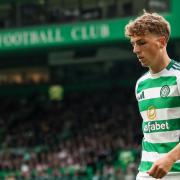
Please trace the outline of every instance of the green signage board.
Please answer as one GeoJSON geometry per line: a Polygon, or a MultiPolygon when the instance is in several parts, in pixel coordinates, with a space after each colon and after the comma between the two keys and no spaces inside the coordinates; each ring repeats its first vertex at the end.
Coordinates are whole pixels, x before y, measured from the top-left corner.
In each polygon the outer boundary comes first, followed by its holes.
{"type": "MultiPolygon", "coordinates": [[[[125,40],[124,33],[124,28],[130,19],[128,18],[123,18],[121,19],[101,20],[97,21],[93,21],[81,23],[74,23],[62,25],[58,25],[36,26],[25,28],[16,28],[12,29],[0,30],[0,53],[8,51],[32,49],[36,49],[43,48],[41,49],[50,48],[73,48],[78,46],[93,45],[97,45],[102,44],[102,45],[110,43],[121,42],[125,40]]],[[[178,0],[172,0],[171,7],[171,13],[164,15],[166,19],[170,22],[172,31],[171,39],[180,39],[180,27],[178,22],[180,17],[179,9],[177,7],[178,0]]]]}
{"type": "Polygon", "coordinates": [[[31,48],[44,47],[61,47],[81,45],[88,44],[103,43],[111,41],[116,41],[124,39],[124,32],[123,28],[127,20],[110,20],[108,21],[102,21],[83,23],[79,24],[57,25],[43,26],[37,27],[25,28],[5,30],[0,31],[0,51],[7,50],[11,50],[31,48]]]}

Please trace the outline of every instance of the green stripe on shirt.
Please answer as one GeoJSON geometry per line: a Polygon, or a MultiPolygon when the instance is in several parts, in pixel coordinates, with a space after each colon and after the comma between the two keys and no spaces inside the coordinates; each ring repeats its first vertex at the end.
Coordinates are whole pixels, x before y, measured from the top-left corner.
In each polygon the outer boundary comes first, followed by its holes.
{"type": "Polygon", "coordinates": [[[179,130],[180,128],[180,118],[176,118],[178,119],[161,120],[155,121],[149,121],[143,122],[142,127],[144,133],[148,133],[163,132],[168,131],[179,130]]]}
{"type": "Polygon", "coordinates": [[[145,141],[143,141],[142,144],[143,151],[144,150],[148,152],[153,152],[162,153],[166,153],[173,149],[179,142],[163,143],[152,143],[145,141]]]}
{"type": "Polygon", "coordinates": [[[156,109],[169,108],[180,107],[180,96],[176,96],[172,97],[158,98],[144,100],[140,101],[139,102],[139,108],[140,112],[147,110],[150,106],[152,106],[156,109]]]}
{"type": "Polygon", "coordinates": [[[176,80],[176,76],[164,76],[166,77],[162,77],[155,79],[151,79],[149,78],[143,81],[142,81],[138,84],[137,93],[141,92],[143,90],[150,88],[157,87],[161,87],[165,85],[166,85],[170,86],[175,85],[177,84],[176,80]]]}

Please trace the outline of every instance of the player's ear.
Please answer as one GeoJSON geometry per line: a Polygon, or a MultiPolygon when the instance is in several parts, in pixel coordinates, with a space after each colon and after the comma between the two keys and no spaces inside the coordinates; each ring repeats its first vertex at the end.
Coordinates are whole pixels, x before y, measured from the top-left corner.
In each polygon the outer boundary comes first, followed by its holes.
{"type": "Polygon", "coordinates": [[[158,38],[159,46],[160,48],[164,48],[162,47],[166,46],[166,38],[163,36],[162,36],[158,38]]]}

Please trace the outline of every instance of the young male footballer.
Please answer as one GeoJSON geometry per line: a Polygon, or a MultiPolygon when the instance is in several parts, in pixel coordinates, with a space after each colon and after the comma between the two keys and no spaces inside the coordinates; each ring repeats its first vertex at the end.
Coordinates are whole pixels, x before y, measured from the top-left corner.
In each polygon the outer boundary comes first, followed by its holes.
{"type": "Polygon", "coordinates": [[[142,155],[139,167],[139,172],[135,180],[153,180],[157,179],[170,180],[180,180],[180,102],[180,63],[170,58],[167,52],[167,45],[170,35],[170,26],[167,20],[157,13],[152,13],[144,12],[143,14],[127,24],[125,28],[125,34],[130,40],[133,47],[133,51],[137,56],[137,58],[142,66],[149,68],[148,72],[138,79],[135,91],[140,113],[143,119],[142,129],[143,131],[144,137],[142,141],[142,155]]]}

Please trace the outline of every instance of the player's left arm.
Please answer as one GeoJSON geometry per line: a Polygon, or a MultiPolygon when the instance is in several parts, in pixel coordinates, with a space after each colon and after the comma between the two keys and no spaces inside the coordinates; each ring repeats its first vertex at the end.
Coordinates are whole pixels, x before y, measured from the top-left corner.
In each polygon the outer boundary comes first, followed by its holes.
{"type": "Polygon", "coordinates": [[[161,178],[165,176],[170,170],[175,162],[178,160],[180,160],[180,142],[179,144],[175,146],[172,150],[162,157],[155,162],[154,163],[150,170],[148,172],[149,175],[155,178],[161,178]]]}
{"type": "MultiPolygon", "coordinates": [[[[164,156],[159,159],[155,162],[154,163],[151,168],[148,172],[149,175],[155,178],[161,178],[165,176],[170,170],[175,162],[178,160],[180,160],[180,143],[176,146],[169,152],[164,156]]],[[[180,95],[180,78],[177,79],[177,84],[179,92],[180,95]]]]}

